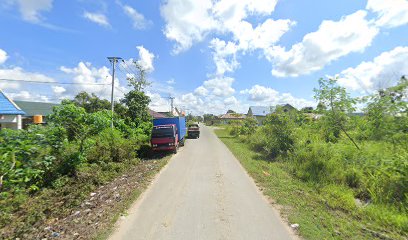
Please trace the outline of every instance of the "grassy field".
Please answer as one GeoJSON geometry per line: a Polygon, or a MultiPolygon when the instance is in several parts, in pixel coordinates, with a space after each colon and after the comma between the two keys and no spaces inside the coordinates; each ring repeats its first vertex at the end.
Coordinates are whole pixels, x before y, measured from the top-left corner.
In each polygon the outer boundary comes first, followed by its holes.
{"type": "Polygon", "coordinates": [[[387,228],[386,224],[375,221],[371,221],[368,212],[370,212],[370,206],[364,207],[357,207],[355,201],[350,201],[350,197],[344,198],[349,194],[347,189],[342,189],[338,186],[327,186],[320,188],[297,179],[287,172],[289,168],[288,163],[281,162],[265,161],[262,155],[251,150],[248,145],[231,136],[225,129],[214,130],[218,136],[239,160],[243,166],[263,190],[265,195],[272,198],[275,203],[278,204],[282,214],[291,224],[296,223],[300,225],[298,229],[299,235],[306,239],[407,239],[408,235],[393,231],[387,228]]]}

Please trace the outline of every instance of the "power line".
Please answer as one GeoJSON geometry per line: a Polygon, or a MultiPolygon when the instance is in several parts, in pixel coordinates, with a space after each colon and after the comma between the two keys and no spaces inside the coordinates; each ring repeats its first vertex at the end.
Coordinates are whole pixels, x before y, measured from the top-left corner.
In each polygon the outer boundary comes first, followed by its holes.
{"type": "Polygon", "coordinates": [[[136,72],[135,73],[131,67],[129,67],[129,65],[125,62],[127,61],[122,60],[122,62],[132,73],[136,78],[138,75],[136,72]]]}
{"type": "Polygon", "coordinates": [[[47,84],[64,85],[109,85],[111,84],[95,83],[81,83],[65,82],[61,82],[43,81],[38,81],[23,79],[10,79],[0,78],[0,81],[18,82],[25,82],[41,84],[47,84]]]}

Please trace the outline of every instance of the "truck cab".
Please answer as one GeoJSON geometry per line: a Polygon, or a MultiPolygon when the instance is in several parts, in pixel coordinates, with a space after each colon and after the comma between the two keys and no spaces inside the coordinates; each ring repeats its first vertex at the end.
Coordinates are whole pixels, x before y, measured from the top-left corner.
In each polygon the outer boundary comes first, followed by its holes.
{"type": "Polygon", "coordinates": [[[152,148],[154,151],[169,150],[176,152],[179,145],[179,138],[177,128],[178,127],[174,124],[169,124],[165,125],[160,125],[154,126],[152,130],[151,143],[152,148]]]}
{"type": "Polygon", "coordinates": [[[191,138],[199,138],[200,134],[200,130],[199,125],[198,123],[190,123],[188,126],[188,137],[191,138]]]}

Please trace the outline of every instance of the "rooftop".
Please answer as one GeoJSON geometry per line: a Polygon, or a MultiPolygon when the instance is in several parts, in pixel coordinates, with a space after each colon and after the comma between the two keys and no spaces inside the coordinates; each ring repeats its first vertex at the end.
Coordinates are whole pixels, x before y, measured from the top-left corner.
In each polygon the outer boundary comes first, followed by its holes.
{"type": "Polygon", "coordinates": [[[22,101],[15,101],[16,104],[25,112],[26,112],[26,116],[30,116],[39,115],[46,116],[50,115],[53,111],[53,107],[56,106],[60,105],[59,104],[53,103],[40,102],[22,101]]]}
{"type": "Polygon", "coordinates": [[[265,116],[273,112],[274,112],[274,107],[264,106],[251,106],[249,109],[248,113],[250,113],[251,112],[253,116],[265,116]]]}
{"type": "Polygon", "coordinates": [[[0,88],[0,114],[3,115],[25,115],[25,112],[21,110],[21,108],[3,93],[3,92],[0,88]]]}

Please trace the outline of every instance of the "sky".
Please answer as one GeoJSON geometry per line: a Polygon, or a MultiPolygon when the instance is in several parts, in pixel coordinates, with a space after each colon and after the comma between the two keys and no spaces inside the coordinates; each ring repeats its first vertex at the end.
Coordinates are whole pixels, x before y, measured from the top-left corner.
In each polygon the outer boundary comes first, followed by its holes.
{"type": "Polygon", "coordinates": [[[57,102],[65,98],[72,98],[80,91],[94,93],[102,98],[110,99],[112,66],[106,57],[122,57],[116,66],[115,85],[115,99],[120,99],[130,89],[125,79],[136,72],[133,62],[138,62],[146,71],[151,85],[144,90],[151,98],[150,108],[157,111],[170,111],[170,97],[174,97],[175,106],[194,114],[221,114],[230,109],[243,113],[247,112],[249,106],[271,106],[288,103],[298,108],[316,106],[313,89],[318,87],[318,78],[337,77],[339,84],[347,89],[352,96],[362,96],[393,84],[403,75],[408,75],[408,0],[346,0],[338,1],[316,0],[303,1],[291,0],[132,0],[76,0],[68,1],[46,0],[0,0],[0,88],[14,100],[57,102]]]}

